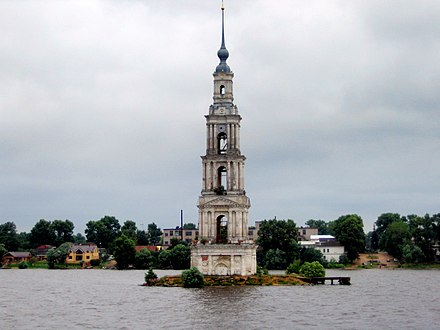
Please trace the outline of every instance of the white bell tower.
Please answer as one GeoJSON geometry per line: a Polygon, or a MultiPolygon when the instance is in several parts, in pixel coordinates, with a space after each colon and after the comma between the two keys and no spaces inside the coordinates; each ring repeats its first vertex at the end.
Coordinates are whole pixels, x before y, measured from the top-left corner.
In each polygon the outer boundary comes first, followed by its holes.
{"type": "Polygon", "coordinates": [[[191,258],[191,265],[199,268],[202,273],[212,275],[249,275],[256,273],[256,247],[248,236],[248,211],[250,207],[250,201],[246,194],[244,187],[244,172],[245,156],[240,153],[240,123],[242,118],[233,102],[233,75],[226,61],[230,54],[225,46],[224,29],[224,9],[222,5],[222,42],[218,54],[220,61],[213,75],[214,79],[213,104],[209,107],[209,113],[206,117],[206,155],[202,156],[202,190],[198,201],[199,215],[199,243],[192,247],[191,258]]]}

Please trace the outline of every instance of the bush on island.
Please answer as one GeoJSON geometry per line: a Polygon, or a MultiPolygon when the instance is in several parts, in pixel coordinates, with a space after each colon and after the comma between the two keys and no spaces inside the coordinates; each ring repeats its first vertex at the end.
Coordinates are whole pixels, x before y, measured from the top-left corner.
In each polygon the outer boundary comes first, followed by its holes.
{"type": "Polygon", "coordinates": [[[301,275],[305,277],[324,277],[325,275],[325,269],[319,262],[315,261],[310,263],[309,262],[305,262],[301,267],[299,271],[300,275],[301,275]]]}
{"type": "Polygon", "coordinates": [[[299,274],[301,266],[301,261],[298,259],[296,260],[288,266],[286,270],[286,274],[299,274]]]}
{"type": "Polygon", "coordinates": [[[264,275],[269,275],[269,273],[267,269],[258,265],[257,266],[257,267],[255,275],[259,276],[264,275]]]}
{"type": "Polygon", "coordinates": [[[204,278],[203,274],[199,271],[197,267],[193,267],[189,269],[182,272],[182,278],[183,286],[186,288],[200,288],[204,286],[204,278]]]}
{"type": "Polygon", "coordinates": [[[151,286],[156,282],[158,278],[157,273],[156,275],[151,267],[150,267],[147,273],[145,273],[145,283],[147,286],[151,286]]]}
{"type": "Polygon", "coordinates": [[[18,264],[18,268],[21,269],[27,269],[28,267],[28,263],[24,261],[22,261],[18,264]]]}

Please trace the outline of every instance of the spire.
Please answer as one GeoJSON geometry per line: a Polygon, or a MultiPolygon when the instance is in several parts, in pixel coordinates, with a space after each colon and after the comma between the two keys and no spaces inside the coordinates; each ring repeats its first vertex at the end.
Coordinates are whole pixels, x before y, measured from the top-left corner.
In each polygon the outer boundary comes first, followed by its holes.
{"type": "Polygon", "coordinates": [[[216,72],[229,72],[231,71],[229,66],[227,65],[226,61],[229,56],[229,53],[225,46],[224,27],[224,11],[223,0],[222,1],[222,8],[221,6],[222,14],[222,40],[221,47],[217,53],[218,57],[219,57],[220,61],[219,65],[216,68],[216,72]]]}

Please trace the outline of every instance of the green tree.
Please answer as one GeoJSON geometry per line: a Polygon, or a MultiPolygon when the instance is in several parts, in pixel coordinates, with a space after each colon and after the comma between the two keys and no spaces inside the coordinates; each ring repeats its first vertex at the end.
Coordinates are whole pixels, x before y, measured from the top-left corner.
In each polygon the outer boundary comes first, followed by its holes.
{"type": "Polygon", "coordinates": [[[145,231],[143,230],[138,230],[136,234],[137,245],[149,245],[149,243],[147,235],[145,231]]]}
{"type": "Polygon", "coordinates": [[[264,267],[268,269],[277,270],[286,269],[286,268],[289,263],[287,260],[286,252],[283,251],[277,248],[275,249],[271,249],[266,252],[264,259],[264,267]]]}
{"type": "Polygon", "coordinates": [[[368,232],[366,236],[366,247],[368,251],[373,252],[378,250],[379,244],[379,236],[376,230],[375,230],[368,232]]]}
{"type": "Polygon", "coordinates": [[[333,236],[337,235],[335,234],[336,220],[332,220],[334,221],[329,221],[327,224],[328,234],[333,236]]]}
{"type": "MultiPolygon", "coordinates": [[[[284,263],[279,262],[282,254],[276,251],[277,249],[283,252],[285,256],[284,265],[278,269],[285,269],[287,265],[297,258],[299,254],[299,246],[297,240],[297,228],[295,222],[292,220],[277,220],[265,220],[261,222],[258,234],[257,242],[263,256],[264,263],[267,265],[283,264],[284,263]],[[270,255],[270,260],[268,259],[267,254],[269,250],[273,250],[270,255]]],[[[265,267],[269,269],[268,265],[265,267]]]]}
{"type": "Polygon", "coordinates": [[[74,241],[73,232],[74,228],[74,224],[69,220],[54,220],[50,225],[49,231],[50,230],[54,238],[54,245],[58,246],[66,242],[72,242],[74,241]]]}
{"type": "Polygon", "coordinates": [[[187,223],[183,225],[183,229],[186,230],[196,230],[197,228],[196,224],[192,223],[187,223]]]}
{"type": "Polygon", "coordinates": [[[190,248],[187,246],[182,244],[178,244],[178,245],[171,249],[170,256],[170,262],[173,269],[188,269],[190,266],[190,248]]]}
{"type": "Polygon", "coordinates": [[[48,264],[50,269],[54,269],[56,264],[65,265],[67,256],[72,245],[73,244],[69,242],[65,242],[58,247],[50,250],[48,251],[47,258],[48,264]]]}
{"type": "Polygon", "coordinates": [[[51,222],[44,219],[40,219],[34,226],[31,230],[30,235],[30,242],[33,248],[37,247],[40,245],[55,245],[55,234],[51,226],[51,222]]]}
{"type": "Polygon", "coordinates": [[[121,234],[114,242],[113,247],[113,254],[115,259],[117,263],[117,269],[128,269],[129,265],[133,265],[135,261],[136,251],[135,246],[135,242],[129,238],[125,234],[121,234]]]}
{"type": "Polygon", "coordinates": [[[319,262],[315,261],[310,263],[309,262],[305,262],[301,267],[299,272],[301,273],[299,274],[305,277],[324,277],[325,275],[325,269],[319,262]]]}
{"type": "Polygon", "coordinates": [[[202,288],[204,285],[204,278],[203,274],[199,271],[197,267],[193,267],[183,272],[182,273],[182,278],[183,286],[186,288],[202,288]]]}
{"type": "Polygon", "coordinates": [[[333,229],[335,234],[336,239],[344,246],[348,258],[351,262],[356,259],[359,253],[363,252],[365,248],[365,234],[363,228],[363,223],[362,219],[359,215],[353,214],[340,216],[334,223],[333,229]]]}
{"type": "Polygon", "coordinates": [[[158,257],[158,261],[160,268],[164,269],[168,269],[171,268],[171,252],[168,248],[167,250],[162,250],[159,255],[158,257]]]}
{"type": "Polygon", "coordinates": [[[318,230],[318,234],[321,235],[329,235],[330,233],[327,223],[323,220],[318,220],[310,219],[304,224],[307,226],[311,228],[317,228],[318,230]]]}
{"type": "Polygon", "coordinates": [[[130,220],[126,220],[121,228],[121,232],[123,233],[129,238],[136,242],[137,240],[137,227],[135,222],[130,220]]]}
{"type": "Polygon", "coordinates": [[[141,249],[140,251],[136,253],[135,258],[135,267],[138,269],[147,269],[151,267],[152,261],[152,257],[151,252],[147,249],[141,249]]]}
{"type": "Polygon", "coordinates": [[[435,239],[438,241],[440,241],[440,213],[439,213],[431,216],[431,220],[433,225],[433,229],[435,234],[435,239]]]}
{"type": "Polygon", "coordinates": [[[159,245],[161,241],[162,232],[160,228],[153,222],[154,223],[148,224],[148,231],[147,235],[149,243],[152,245],[159,245]]]}
{"type": "Polygon", "coordinates": [[[4,244],[2,243],[0,243],[0,263],[1,261],[1,260],[4,255],[5,254],[9,251],[6,249],[4,244]]]}
{"type": "Polygon", "coordinates": [[[313,248],[301,247],[300,252],[300,259],[302,263],[306,262],[310,262],[317,261],[322,264],[324,263],[324,260],[322,252],[320,250],[313,248]]]}
{"type": "Polygon", "coordinates": [[[86,239],[81,233],[77,233],[74,237],[73,242],[74,240],[74,243],[78,244],[82,244],[86,243],[86,239]]]}
{"type": "Polygon", "coordinates": [[[121,227],[118,220],[112,216],[105,216],[97,221],[89,221],[86,225],[85,233],[87,238],[87,241],[96,243],[100,247],[105,248],[109,248],[111,244],[120,234],[120,229],[121,227]]]}
{"type": "Polygon", "coordinates": [[[158,269],[162,267],[161,266],[159,262],[159,259],[160,251],[150,251],[152,258],[152,266],[154,269],[158,269]]]}
{"type": "Polygon", "coordinates": [[[409,215],[407,216],[410,233],[412,241],[414,245],[421,249],[423,256],[424,256],[423,261],[428,262],[434,261],[435,256],[433,246],[436,241],[436,234],[435,225],[432,217],[427,214],[423,217],[415,215],[409,215]]]}
{"type": "Polygon", "coordinates": [[[300,260],[298,259],[296,260],[288,266],[286,270],[286,274],[299,274],[299,273],[301,266],[302,265],[300,260]]]}
{"type": "Polygon", "coordinates": [[[405,244],[409,242],[410,238],[410,233],[408,224],[402,220],[398,220],[393,222],[387,226],[386,230],[382,234],[380,240],[380,245],[383,246],[384,250],[394,257],[398,259],[402,259],[402,249],[405,244]]]}
{"type": "Polygon", "coordinates": [[[25,232],[21,232],[17,234],[17,241],[18,239],[19,246],[18,250],[21,251],[28,251],[32,249],[32,247],[30,241],[30,233],[25,232]]]}
{"type": "Polygon", "coordinates": [[[168,248],[172,248],[171,249],[180,244],[187,246],[188,246],[188,242],[184,240],[182,240],[179,238],[174,237],[170,239],[170,247],[168,248]]]}
{"type": "Polygon", "coordinates": [[[3,244],[6,250],[9,251],[17,251],[17,250],[19,246],[19,241],[17,235],[15,222],[7,222],[3,224],[0,224],[0,244],[3,244]]]}
{"type": "Polygon", "coordinates": [[[146,273],[145,274],[145,283],[147,286],[151,286],[155,284],[158,278],[157,274],[155,274],[152,268],[149,268],[148,272],[146,273]]]}
{"type": "Polygon", "coordinates": [[[379,249],[384,250],[385,250],[384,246],[382,245],[381,244],[382,240],[382,235],[390,224],[396,221],[401,221],[403,220],[399,213],[382,213],[378,218],[375,223],[375,230],[377,233],[378,237],[379,249]]]}
{"type": "Polygon", "coordinates": [[[402,258],[404,262],[409,263],[419,263],[425,260],[425,256],[421,248],[416,245],[415,245],[408,243],[402,246],[402,258]]]}

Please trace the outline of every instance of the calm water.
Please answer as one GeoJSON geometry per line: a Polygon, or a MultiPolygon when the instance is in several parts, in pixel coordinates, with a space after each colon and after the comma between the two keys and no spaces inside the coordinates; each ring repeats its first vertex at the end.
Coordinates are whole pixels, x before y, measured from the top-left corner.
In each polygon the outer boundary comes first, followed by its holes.
{"type": "MultiPolygon", "coordinates": [[[[230,287],[197,289],[141,287],[144,271],[89,270],[0,270],[0,329],[154,329],[167,328],[190,329],[387,329],[440,329],[440,270],[381,270],[327,271],[327,276],[352,276],[352,286],[331,285],[307,287],[230,287]]],[[[156,271],[159,276],[171,273],[164,271],[156,271]]]]}

